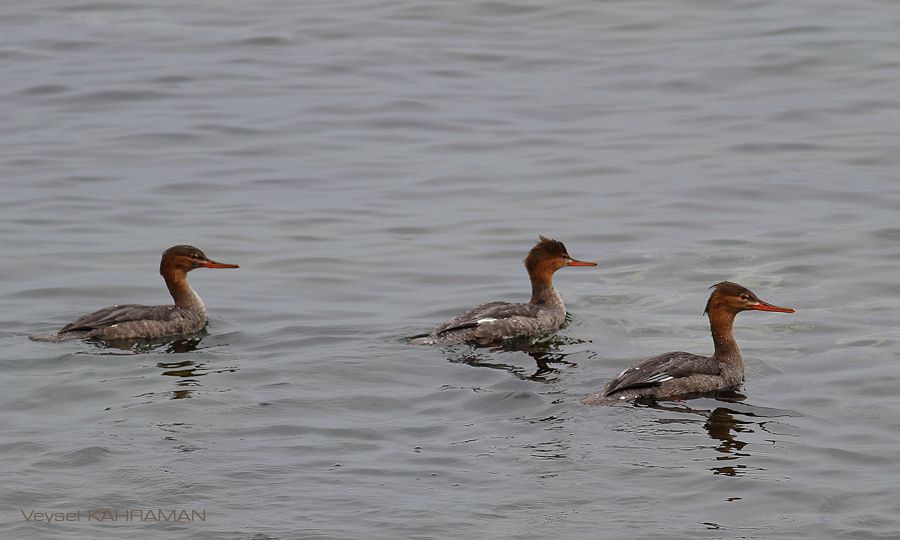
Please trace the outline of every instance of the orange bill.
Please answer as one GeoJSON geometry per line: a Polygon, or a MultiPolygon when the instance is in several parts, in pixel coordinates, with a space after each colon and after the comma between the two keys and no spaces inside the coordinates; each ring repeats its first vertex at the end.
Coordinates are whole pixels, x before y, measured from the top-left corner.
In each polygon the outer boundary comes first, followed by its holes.
{"type": "Polygon", "coordinates": [[[580,261],[572,259],[569,259],[566,264],[566,266],[597,266],[597,262],[580,261]]]}
{"type": "Polygon", "coordinates": [[[759,300],[757,304],[749,306],[748,305],[749,309],[773,312],[793,313],[796,311],[794,309],[781,307],[770,304],[761,300],[759,300]]]}
{"type": "Polygon", "coordinates": [[[226,268],[224,269],[233,268],[239,268],[239,265],[221,263],[211,260],[207,259],[199,264],[200,267],[211,268],[226,268]]]}

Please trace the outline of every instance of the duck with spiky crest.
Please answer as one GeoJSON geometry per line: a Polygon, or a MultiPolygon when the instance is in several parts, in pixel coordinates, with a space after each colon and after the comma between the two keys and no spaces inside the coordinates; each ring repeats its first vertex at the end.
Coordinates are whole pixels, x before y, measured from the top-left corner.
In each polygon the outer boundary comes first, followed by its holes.
{"type": "Polygon", "coordinates": [[[532,290],[531,299],[526,303],[511,303],[498,301],[482,304],[450,319],[436,328],[429,336],[412,340],[414,344],[447,345],[470,342],[485,345],[497,344],[504,339],[545,334],[559,328],[565,320],[566,310],[562,300],[552,283],[553,274],[561,268],[569,266],[597,266],[595,262],[578,261],[570,257],[563,243],[540,235],[539,242],[529,251],[524,263],[530,278],[532,290]]]}

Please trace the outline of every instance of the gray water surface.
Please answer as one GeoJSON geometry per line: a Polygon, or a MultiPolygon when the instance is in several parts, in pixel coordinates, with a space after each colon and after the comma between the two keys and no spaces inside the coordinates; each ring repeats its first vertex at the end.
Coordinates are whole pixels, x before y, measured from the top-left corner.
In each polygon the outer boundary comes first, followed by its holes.
{"type": "Polygon", "coordinates": [[[900,177],[900,10],[894,2],[523,1],[186,2],[36,1],[0,8],[0,320],[0,535],[4,538],[900,538],[900,322],[900,177]],[[766,301],[798,309],[795,314],[749,313],[739,316],[735,331],[748,365],[742,400],[705,399],[647,407],[585,407],[578,401],[634,361],[670,350],[711,353],[708,323],[701,315],[711,284],[725,279],[745,284],[766,301]],[[540,233],[563,240],[573,257],[600,262],[598,269],[563,269],[555,278],[572,321],[531,351],[414,347],[404,341],[465,308],[488,300],[526,301],[530,292],[521,260],[540,233]],[[191,279],[211,313],[206,335],[141,351],[26,339],[107,304],[168,302],[157,268],[162,250],[186,242],[241,270],[192,272],[191,279]],[[207,518],[192,523],[110,522],[33,523],[21,513],[102,509],[202,509],[207,518]]]}

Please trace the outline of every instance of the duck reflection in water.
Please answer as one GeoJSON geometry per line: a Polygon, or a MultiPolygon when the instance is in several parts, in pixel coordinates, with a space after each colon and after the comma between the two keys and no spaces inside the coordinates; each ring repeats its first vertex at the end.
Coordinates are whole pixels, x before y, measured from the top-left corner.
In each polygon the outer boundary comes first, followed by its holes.
{"type": "MultiPolygon", "coordinates": [[[[98,348],[107,349],[113,348],[133,354],[155,353],[160,354],[179,354],[190,353],[202,350],[200,346],[202,339],[208,334],[205,330],[188,338],[174,339],[151,339],[129,340],[101,341],[93,342],[98,348]]],[[[172,392],[171,399],[183,399],[192,397],[194,390],[201,386],[198,378],[213,373],[237,372],[236,368],[231,367],[213,370],[208,369],[206,363],[187,359],[174,362],[157,362],[156,366],[162,370],[161,375],[167,377],[175,377],[175,388],[172,392]]]]}
{"type": "Polygon", "coordinates": [[[136,354],[155,352],[170,354],[190,353],[197,350],[203,338],[209,334],[205,329],[187,338],[183,338],[133,339],[108,340],[88,340],[91,344],[100,349],[115,349],[136,354]]]}
{"type": "MultiPolygon", "coordinates": [[[[176,388],[173,392],[171,399],[182,399],[191,397],[195,389],[201,386],[198,378],[213,373],[235,373],[237,369],[232,367],[210,370],[205,363],[188,359],[177,362],[157,362],[157,367],[164,370],[161,375],[177,378],[175,384],[176,388]]],[[[199,337],[190,339],[178,340],[171,342],[165,352],[170,353],[180,353],[196,351],[201,340],[199,337]]]]}
{"type": "MultiPolygon", "coordinates": [[[[748,453],[741,452],[747,444],[736,437],[736,433],[753,433],[751,426],[754,422],[739,420],[734,416],[735,412],[720,406],[712,411],[704,425],[711,438],[719,440],[720,444],[715,450],[725,455],[716,456],[716,461],[733,461],[743,457],[749,457],[748,453]]],[[[731,476],[736,476],[740,474],[742,469],[746,469],[746,465],[737,464],[733,465],[724,465],[712,468],[713,474],[731,476]]]]}
{"type": "MultiPolygon", "coordinates": [[[[752,457],[747,448],[748,442],[740,437],[759,431],[765,431],[764,425],[771,417],[790,416],[789,412],[744,405],[740,403],[747,397],[737,392],[718,393],[717,400],[729,402],[731,406],[721,406],[708,410],[689,407],[680,402],[662,402],[644,401],[637,404],[660,410],[697,415],[707,417],[703,425],[709,436],[714,442],[715,460],[718,465],[710,468],[714,475],[739,476],[745,473],[748,468],[746,464],[738,463],[739,459],[752,457]]],[[[659,421],[668,423],[676,421],[668,417],[659,421]]]]}
{"type": "Polygon", "coordinates": [[[172,399],[182,399],[192,397],[193,388],[201,386],[196,378],[207,374],[202,363],[198,364],[190,360],[170,363],[157,363],[157,367],[164,370],[161,374],[164,376],[177,377],[175,384],[176,388],[172,394],[172,399]]]}
{"type": "Polygon", "coordinates": [[[472,346],[469,350],[448,356],[450,362],[461,363],[475,367],[481,367],[504,370],[520,379],[547,383],[557,381],[559,370],[556,366],[562,365],[574,367],[578,364],[567,359],[572,353],[563,352],[563,346],[586,343],[585,341],[566,338],[557,335],[553,335],[543,339],[523,338],[504,340],[500,346],[492,348],[472,346]],[[537,366],[534,370],[514,363],[517,353],[523,353],[531,357],[537,366]],[[508,361],[500,361],[499,354],[503,354],[508,361]]]}

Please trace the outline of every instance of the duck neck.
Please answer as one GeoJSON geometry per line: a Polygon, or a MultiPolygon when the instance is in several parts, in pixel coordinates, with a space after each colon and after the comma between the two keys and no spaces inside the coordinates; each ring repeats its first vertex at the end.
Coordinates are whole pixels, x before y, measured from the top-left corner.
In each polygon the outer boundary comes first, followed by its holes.
{"type": "Polygon", "coordinates": [[[709,313],[710,324],[715,350],[713,357],[716,360],[727,364],[742,365],[742,358],[741,353],[733,334],[733,323],[736,314],[722,310],[716,310],[709,313]]]}
{"type": "Polygon", "coordinates": [[[561,303],[560,298],[553,286],[552,279],[553,274],[552,270],[539,268],[535,271],[529,273],[532,287],[532,295],[529,303],[537,305],[561,303]]]}
{"type": "Polygon", "coordinates": [[[164,276],[167,286],[176,306],[179,307],[205,313],[205,306],[198,294],[193,290],[188,281],[186,272],[179,271],[165,273],[164,276]]]}

